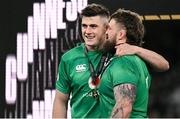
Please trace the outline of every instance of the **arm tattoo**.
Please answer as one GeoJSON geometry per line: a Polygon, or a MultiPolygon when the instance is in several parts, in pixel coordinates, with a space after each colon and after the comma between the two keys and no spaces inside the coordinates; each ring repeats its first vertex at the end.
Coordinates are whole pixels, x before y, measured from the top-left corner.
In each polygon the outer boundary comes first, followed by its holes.
{"type": "Polygon", "coordinates": [[[127,109],[129,109],[128,107],[130,107],[130,110],[131,111],[132,106],[135,100],[136,94],[136,86],[135,86],[131,84],[121,84],[123,85],[119,85],[115,87],[114,88],[114,94],[116,102],[116,103],[113,109],[112,114],[112,118],[118,117],[122,117],[127,118],[127,116],[131,115],[130,114],[129,110],[127,112],[127,109]]]}

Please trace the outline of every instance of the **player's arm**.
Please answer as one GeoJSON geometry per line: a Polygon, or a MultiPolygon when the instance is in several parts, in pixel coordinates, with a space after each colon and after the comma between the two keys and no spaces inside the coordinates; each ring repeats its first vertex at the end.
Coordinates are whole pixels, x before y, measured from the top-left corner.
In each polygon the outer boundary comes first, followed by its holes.
{"type": "Polygon", "coordinates": [[[150,66],[157,71],[165,71],[169,69],[169,62],[163,57],[157,53],[153,51],[140,47],[133,45],[129,45],[131,44],[123,43],[125,44],[121,44],[117,46],[116,47],[116,55],[120,56],[127,55],[135,54],[142,58],[143,59],[150,64],[150,66]]]}
{"type": "Polygon", "coordinates": [[[55,97],[53,105],[53,110],[52,117],[55,118],[67,118],[67,110],[68,106],[69,94],[65,94],[60,92],[57,90],[56,91],[55,97]]]}
{"type": "Polygon", "coordinates": [[[118,85],[114,87],[114,92],[116,103],[112,111],[112,113],[111,117],[114,118],[127,118],[129,117],[132,110],[132,106],[135,100],[136,94],[136,87],[134,85],[130,84],[120,84],[122,85],[118,85]]]}

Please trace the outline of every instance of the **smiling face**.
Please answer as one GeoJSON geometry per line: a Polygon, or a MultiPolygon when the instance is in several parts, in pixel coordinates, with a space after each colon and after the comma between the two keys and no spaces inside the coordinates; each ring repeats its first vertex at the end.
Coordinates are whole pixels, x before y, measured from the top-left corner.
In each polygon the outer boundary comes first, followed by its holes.
{"type": "Polygon", "coordinates": [[[82,36],[85,42],[86,46],[88,49],[89,50],[93,50],[91,51],[98,49],[98,48],[105,38],[105,34],[107,29],[107,22],[108,22],[107,18],[99,16],[87,17],[83,16],[85,17],[82,17],[82,36]]]}

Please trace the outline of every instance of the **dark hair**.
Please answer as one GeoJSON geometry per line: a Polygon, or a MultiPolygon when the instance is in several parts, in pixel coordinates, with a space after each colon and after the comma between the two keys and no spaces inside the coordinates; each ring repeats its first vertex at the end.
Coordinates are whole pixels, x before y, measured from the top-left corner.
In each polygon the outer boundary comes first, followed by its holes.
{"type": "Polygon", "coordinates": [[[119,8],[116,12],[111,15],[110,20],[113,19],[120,25],[123,25],[121,26],[125,27],[126,31],[126,35],[128,40],[127,43],[135,45],[141,46],[143,42],[144,33],[145,31],[144,26],[141,19],[139,14],[136,13],[129,10],[120,9],[119,8]]]}
{"type": "Polygon", "coordinates": [[[97,16],[101,16],[109,18],[110,14],[108,9],[102,5],[98,4],[93,4],[95,3],[91,4],[90,4],[85,7],[81,12],[81,17],[85,16],[88,17],[97,16]]]}

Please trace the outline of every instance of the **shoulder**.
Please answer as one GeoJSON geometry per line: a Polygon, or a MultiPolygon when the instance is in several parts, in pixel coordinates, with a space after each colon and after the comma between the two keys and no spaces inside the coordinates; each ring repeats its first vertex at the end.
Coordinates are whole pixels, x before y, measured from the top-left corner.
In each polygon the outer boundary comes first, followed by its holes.
{"type": "Polygon", "coordinates": [[[112,59],[112,65],[111,63],[109,69],[108,67],[108,72],[113,82],[114,87],[115,86],[121,84],[129,83],[135,85],[137,85],[139,74],[137,69],[137,64],[135,64],[136,56],[134,55],[130,56],[126,56],[118,57],[114,57],[113,61],[112,59]]]}
{"type": "Polygon", "coordinates": [[[123,56],[119,57],[115,56],[112,61],[110,65],[110,68],[111,66],[112,70],[127,71],[129,70],[135,72],[142,66],[142,67],[146,67],[146,66],[143,60],[138,57],[139,56],[133,55],[126,55],[128,56],[123,56]]]}
{"type": "Polygon", "coordinates": [[[112,62],[115,64],[119,64],[123,65],[127,64],[128,65],[139,63],[144,63],[144,61],[137,56],[135,55],[125,55],[127,56],[123,56],[119,57],[115,56],[112,62]]]}
{"type": "Polygon", "coordinates": [[[62,55],[61,59],[65,61],[70,60],[76,59],[77,58],[85,56],[84,55],[84,44],[82,44],[80,45],[75,47],[71,49],[62,55]]]}

